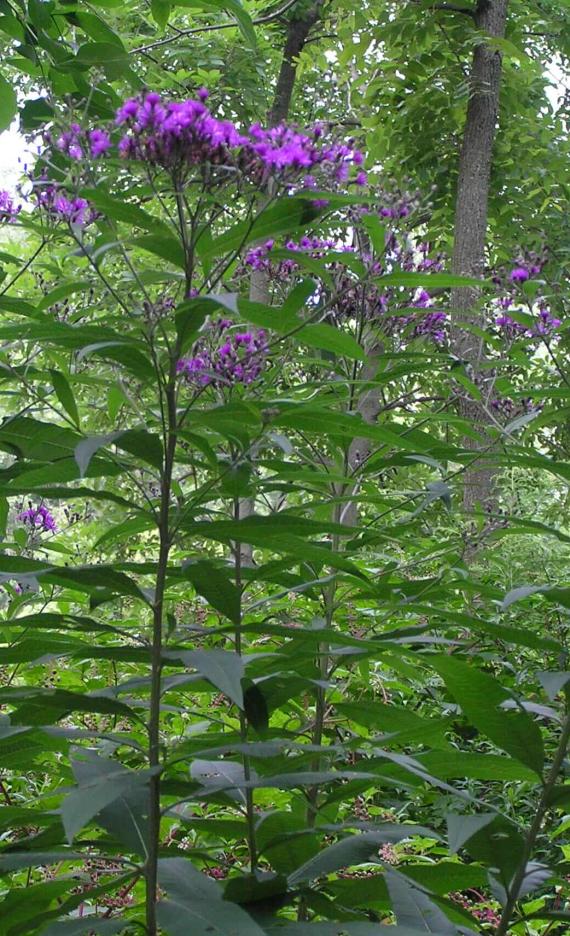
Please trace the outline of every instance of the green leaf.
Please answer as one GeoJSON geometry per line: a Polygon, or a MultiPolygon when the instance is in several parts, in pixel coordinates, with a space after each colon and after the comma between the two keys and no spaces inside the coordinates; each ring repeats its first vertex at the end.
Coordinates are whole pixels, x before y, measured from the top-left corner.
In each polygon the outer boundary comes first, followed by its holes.
{"type": "Polygon", "coordinates": [[[188,561],[183,565],[184,577],[190,581],[198,594],[205,598],[212,607],[230,619],[233,623],[238,624],[240,620],[240,608],[241,600],[239,591],[225,572],[209,560],[200,560],[198,561],[188,561]]]}
{"type": "Polygon", "coordinates": [[[110,65],[116,65],[127,66],[129,61],[127,51],[122,47],[113,42],[90,42],[80,46],[77,52],[76,58],[79,63],[89,66],[101,66],[106,67],[110,65]]]}
{"type": "Polygon", "coordinates": [[[524,851],[524,839],[514,824],[500,815],[481,814],[474,816],[447,815],[450,850],[454,851],[463,847],[475,860],[480,862],[493,871],[504,886],[508,886],[521,861],[524,851]]]}
{"type": "Polygon", "coordinates": [[[67,413],[76,425],[79,426],[79,415],[72,389],[67,379],[63,373],[55,370],[50,370],[50,373],[54,390],[59,401],[67,413]]]}
{"type": "Polygon", "coordinates": [[[115,221],[123,222],[132,227],[138,227],[154,235],[159,231],[168,239],[172,239],[172,233],[166,224],[159,218],[148,213],[139,206],[126,201],[124,197],[117,198],[99,189],[88,188],[81,191],[81,196],[85,198],[97,209],[107,217],[115,221]]]}
{"type": "Polygon", "coordinates": [[[92,458],[100,449],[108,445],[116,439],[120,433],[114,432],[105,435],[88,437],[81,440],[76,446],[74,450],[74,457],[80,473],[80,478],[84,478],[92,458]]]}
{"type": "Polygon", "coordinates": [[[90,281],[84,280],[82,281],[75,281],[68,283],[63,283],[50,291],[37,305],[37,309],[42,311],[49,308],[69,296],[79,292],[83,292],[93,287],[90,281]]]}
{"type": "Polygon", "coordinates": [[[451,657],[438,656],[430,659],[430,663],[443,679],[448,689],[459,705],[468,721],[490,738],[496,745],[527,766],[541,777],[544,763],[544,750],[540,728],[523,710],[506,710],[500,706],[512,699],[511,694],[496,680],[488,674],[480,672],[475,666],[451,657]]]}
{"type": "MultiPolygon", "coordinates": [[[[92,39],[97,42],[102,42],[115,44],[124,49],[122,41],[118,35],[97,15],[90,13],[80,11],[75,14],[78,23],[82,30],[92,39]]],[[[104,3],[99,4],[104,6],[104,3]]]]}
{"type": "Polygon", "coordinates": [[[376,856],[381,845],[390,842],[398,842],[414,835],[423,835],[430,834],[426,829],[419,826],[390,824],[386,823],[376,831],[350,836],[325,848],[318,855],[306,862],[290,874],[288,879],[291,886],[316,879],[322,875],[330,874],[343,868],[368,862],[376,856]]]}
{"type": "Polygon", "coordinates": [[[201,258],[206,260],[238,251],[251,242],[293,233],[302,230],[312,223],[319,213],[305,200],[298,200],[284,196],[262,212],[252,222],[240,222],[223,234],[206,244],[198,241],[197,250],[201,258]]]}
{"type": "Polygon", "coordinates": [[[134,456],[144,462],[148,463],[158,471],[162,471],[164,454],[162,442],[159,436],[144,429],[130,429],[119,433],[115,441],[116,446],[134,456]]]}
{"type": "Polygon", "coordinates": [[[26,887],[13,887],[0,904],[0,931],[3,936],[9,936],[28,932],[30,928],[25,925],[39,913],[45,910],[53,903],[64,895],[71,887],[70,882],[65,880],[53,880],[26,887]]]}
{"type": "Polygon", "coordinates": [[[186,268],[186,259],[184,250],[179,241],[170,235],[162,234],[150,234],[136,238],[132,241],[133,245],[162,259],[182,269],[186,268]]]}
{"type": "Polygon", "coordinates": [[[223,892],[217,884],[195,869],[190,861],[179,858],[159,860],[159,881],[161,888],[167,892],[167,899],[160,902],[157,908],[157,915],[160,924],[170,936],[188,936],[189,928],[193,936],[265,936],[263,930],[237,905],[223,900],[223,892]]]}
{"type": "Polygon", "coordinates": [[[20,127],[23,132],[32,132],[37,131],[43,127],[47,121],[53,119],[54,113],[53,106],[43,97],[28,99],[20,111],[20,127]]]}
{"type": "Polygon", "coordinates": [[[17,98],[16,93],[10,82],[0,73],[0,132],[9,128],[17,112],[17,98]]]}
{"type": "Polygon", "coordinates": [[[20,458],[30,459],[47,462],[55,461],[72,455],[75,447],[80,438],[79,434],[72,430],[53,424],[45,423],[26,416],[6,417],[0,428],[0,448],[13,454],[20,458]]]}
{"type": "Polygon", "coordinates": [[[241,682],[244,675],[244,665],[240,655],[219,649],[183,651],[172,650],[167,652],[183,661],[185,665],[193,667],[218,689],[230,698],[239,708],[243,710],[243,692],[241,682]]]}
{"type": "Polygon", "coordinates": [[[39,867],[53,865],[68,861],[83,861],[86,856],[82,853],[63,848],[61,849],[46,851],[37,850],[27,851],[12,851],[0,853],[0,874],[32,867],[39,867]]]}
{"type": "Polygon", "coordinates": [[[135,772],[127,770],[117,763],[114,771],[109,770],[90,774],[87,778],[83,776],[83,782],[65,797],[60,810],[67,840],[71,844],[76,835],[96,816],[117,800],[127,801],[137,789],[146,785],[151,774],[156,771],[148,770],[135,772]]]}
{"type": "Polygon", "coordinates": [[[362,225],[366,230],[377,258],[382,257],[386,249],[386,229],[377,215],[370,213],[365,213],[361,219],[362,225]]]}
{"type": "Polygon", "coordinates": [[[11,716],[13,725],[23,724],[47,724],[52,720],[57,720],[64,714],[70,712],[92,712],[116,715],[129,718],[134,716],[133,710],[123,703],[111,698],[76,693],[61,689],[45,689],[41,687],[15,688],[0,688],[0,700],[7,704],[18,706],[23,703],[15,714],[11,716]],[[34,721],[26,721],[35,716],[34,721]]]}
{"type": "Polygon", "coordinates": [[[387,274],[373,278],[381,286],[397,286],[413,288],[422,287],[428,289],[442,289],[464,287],[473,287],[484,288],[491,284],[487,281],[465,276],[460,276],[444,273],[412,272],[401,271],[387,274]]]}
{"type": "Polygon", "coordinates": [[[172,4],[176,6],[205,9],[211,9],[221,11],[227,11],[235,18],[240,29],[249,46],[255,49],[256,43],[256,39],[252,21],[249,15],[245,10],[239,0],[172,0],[172,4]]]}
{"type": "Polygon", "coordinates": [[[183,353],[194,341],[208,316],[214,314],[217,310],[227,308],[226,301],[222,297],[210,296],[205,296],[184,300],[177,308],[175,317],[179,348],[179,353],[183,353]]]}
{"type": "Polygon", "coordinates": [[[365,360],[366,358],[364,350],[352,335],[342,331],[336,327],[321,323],[321,324],[306,325],[296,333],[296,338],[308,346],[330,351],[341,356],[356,360],[365,360]]]}
{"type": "Polygon", "coordinates": [[[80,472],[80,478],[84,477],[94,455],[101,449],[113,443],[119,448],[123,449],[149,463],[158,470],[162,470],[163,456],[162,444],[158,436],[153,435],[145,430],[129,430],[112,432],[102,436],[93,436],[82,439],[76,446],[74,452],[74,457],[80,472]]]}
{"type": "Polygon", "coordinates": [[[385,878],[393,910],[396,917],[397,924],[426,933],[431,933],[437,936],[456,936],[457,928],[428,896],[424,889],[408,880],[403,874],[388,868],[385,873],[385,878]]]}
{"type": "Polygon", "coordinates": [[[269,714],[267,704],[261,688],[253,683],[244,686],[244,710],[248,723],[257,731],[262,732],[267,729],[269,720],[269,714]]]}
{"type": "Polygon", "coordinates": [[[167,0],[151,0],[151,12],[153,19],[162,30],[166,25],[170,16],[171,10],[171,3],[167,0]]]}
{"type": "Polygon", "coordinates": [[[561,692],[570,680],[570,672],[566,671],[559,671],[557,672],[541,672],[537,673],[538,678],[546,693],[549,699],[552,700],[561,692]]]}
{"type": "Polygon", "coordinates": [[[111,919],[95,918],[91,915],[83,918],[59,921],[49,925],[46,929],[42,929],[40,936],[87,936],[92,932],[102,936],[113,936],[122,932],[126,929],[129,924],[128,921],[117,919],[111,919]]]}
{"type": "MultiPolygon", "coordinates": [[[[146,858],[148,854],[148,810],[149,794],[144,772],[129,771],[117,762],[109,758],[100,756],[93,751],[85,750],[70,763],[79,786],[76,795],[85,790],[96,790],[109,783],[114,790],[120,787],[119,795],[106,803],[97,812],[97,823],[112,834],[132,852],[146,858]]],[[[67,799],[62,806],[62,814],[66,807],[67,799]]]]}
{"type": "Polygon", "coordinates": [[[427,930],[412,929],[406,926],[386,926],[364,921],[335,923],[331,922],[318,922],[314,923],[275,921],[265,928],[267,936],[422,936],[427,930]]]}

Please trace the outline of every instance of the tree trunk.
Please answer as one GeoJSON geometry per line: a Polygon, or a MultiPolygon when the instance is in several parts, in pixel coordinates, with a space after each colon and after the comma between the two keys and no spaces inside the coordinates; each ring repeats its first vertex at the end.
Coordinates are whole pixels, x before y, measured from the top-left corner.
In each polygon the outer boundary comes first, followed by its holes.
{"type": "MultiPolygon", "coordinates": [[[[499,96],[502,64],[501,53],[483,39],[474,49],[470,80],[470,94],[460,158],[455,217],[455,230],[452,269],[456,275],[481,276],[485,267],[485,251],[492,153],[499,111],[499,96]]],[[[486,374],[484,345],[481,339],[462,326],[471,324],[484,328],[486,324],[479,305],[480,290],[463,287],[453,290],[451,298],[452,316],[452,345],[454,353],[466,364],[472,379],[482,382],[483,403],[467,398],[460,400],[459,411],[480,433],[480,440],[466,439],[464,444],[475,452],[487,450],[493,445],[485,430],[490,421],[484,403],[486,396],[484,382],[486,374]]],[[[483,456],[465,471],[464,506],[469,511],[478,504],[487,509],[492,509],[495,503],[493,462],[483,456]]],[[[480,0],[475,12],[475,23],[478,29],[492,38],[502,38],[505,32],[508,0],[480,0]]]]}

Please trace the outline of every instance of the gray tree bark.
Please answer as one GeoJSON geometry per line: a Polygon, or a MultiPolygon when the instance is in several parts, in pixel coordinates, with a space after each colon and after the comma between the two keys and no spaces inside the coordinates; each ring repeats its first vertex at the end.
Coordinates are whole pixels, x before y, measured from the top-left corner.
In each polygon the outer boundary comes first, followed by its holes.
{"type": "MultiPolygon", "coordinates": [[[[470,78],[470,93],[460,157],[455,216],[455,227],[452,269],[456,275],[481,276],[485,267],[485,251],[492,155],[499,113],[499,99],[502,65],[501,53],[483,38],[474,49],[470,78]]],[[[452,347],[455,355],[465,363],[472,379],[485,380],[485,349],[481,339],[462,326],[467,325],[486,326],[479,304],[480,290],[463,287],[452,291],[452,347]]],[[[478,504],[487,509],[493,509],[496,501],[492,460],[481,455],[465,473],[464,506],[469,511],[478,504]]],[[[474,13],[474,20],[478,29],[492,39],[504,37],[509,0],[480,0],[474,13]]],[[[462,398],[459,405],[460,412],[479,432],[479,440],[466,439],[464,444],[474,452],[491,450],[492,442],[486,432],[490,422],[485,405],[472,399],[462,398]]]]}

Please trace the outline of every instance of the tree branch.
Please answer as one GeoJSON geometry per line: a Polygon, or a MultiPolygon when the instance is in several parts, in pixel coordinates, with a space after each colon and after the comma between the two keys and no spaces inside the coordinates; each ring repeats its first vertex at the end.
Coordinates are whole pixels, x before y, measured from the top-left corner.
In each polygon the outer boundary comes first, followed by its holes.
{"type": "MultiPolygon", "coordinates": [[[[472,8],[465,7],[458,4],[446,2],[439,2],[431,5],[428,9],[434,11],[453,12],[462,14],[471,18],[475,18],[475,10],[472,8]]],[[[421,0],[413,0],[413,2],[417,3],[421,0]]]]}
{"type": "MultiPolygon", "coordinates": [[[[141,54],[158,47],[167,45],[181,38],[198,33],[234,28],[238,25],[234,19],[223,23],[207,25],[181,30],[177,30],[176,34],[130,50],[129,54],[141,54]]],[[[278,19],[299,1],[297,0],[287,0],[287,2],[273,13],[264,15],[252,20],[253,25],[260,25],[271,22],[278,19]]]]}

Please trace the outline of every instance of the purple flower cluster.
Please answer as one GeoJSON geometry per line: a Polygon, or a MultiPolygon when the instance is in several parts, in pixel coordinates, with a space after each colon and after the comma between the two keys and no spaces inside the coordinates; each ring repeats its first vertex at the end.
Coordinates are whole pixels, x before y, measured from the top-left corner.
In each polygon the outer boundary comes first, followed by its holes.
{"type": "Polygon", "coordinates": [[[425,308],[429,307],[431,301],[431,297],[429,293],[424,289],[420,289],[415,297],[412,302],[412,306],[419,308],[425,308]]]}
{"type": "Polygon", "coordinates": [[[434,311],[420,317],[415,325],[413,329],[413,337],[427,337],[439,345],[444,343],[446,336],[447,314],[442,311],[434,311]]]}
{"type": "Polygon", "coordinates": [[[514,260],[510,273],[501,268],[493,274],[492,281],[504,291],[497,303],[499,313],[495,318],[495,324],[507,339],[523,338],[535,340],[550,336],[561,324],[561,320],[553,315],[545,299],[539,295],[531,301],[527,300],[526,305],[521,303],[520,287],[541,273],[547,261],[547,254],[545,249],[540,253],[534,251],[521,254],[514,260]],[[525,312],[525,318],[534,317],[532,324],[517,322],[513,315],[516,310],[525,312]]]}
{"type": "MultiPolygon", "coordinates": [[[[368,319],[381,320],[386,332],[393,335],[406,335],[412,338],[428,337],[438,345],[445,341],[447,317],[443,311],[432,311],[423,315],[389,315],[390,307],[429,309],[434,301],[425,289],[417,290],[412,300],[406,299],[401,290],[382,289],[373,282],[356,277],[348,264],[344,264],[338,253],[354,254],[357,248],[342,243],[338,239],[304,236],[297,242],[291,240],[282,245],[288,251],[305,253],[312,258],[327,258],[329,250],[335,253],[326,269],[333,273],[338,294],[335,310],[339,322],[352,318],[359,311],[365,309],[368,319]]],[[[370,277],[379,276],[397,266],[404,270],[437,272],[443,268],[443,256],[430,257],[430,245],[424,242],[417,247],[400,241],[395,235],[390,234],[385,257],[380,263],[369,254],[360,252],[358,257],[367,267],[370,277]]],[[[242,272],[246,269],[263,270],[271,275],[272,283],[277,284],[283,279],[285,287],[290,285],[289,278],[299,270],[299,264],[292,258],[277,258],[272,255],[278,245],[271,239],[251,249],[245,255],[242,272]]]]}
{"type": "Polygon", "coordinates": [[[0,223],[14,223],[18,214],[21,210],[21,206],[16,206],[10,193],[4,190],[0,190],[0,223]]]}
{"type": "Polygon", "coordinates": [[[259,377],[265,367],[268,349],[267,335],[263,329],[244,332],[232,331],[232,321],[225,319],[221,319],[210,327],[210,335],[195,344],[193,356],[179,360],[177,366],[177,373],[199,388],[210,385],[222,387],[237,384],[250,385],[259,377]]]}
{"type": "Polygon", "coordinates": [[[445,258],[443,253],[439,252],[433,257],[429,256],[431,249],[431,245],[426,242],[419,244],[417,249],[420,256],[416,261],[412,261],[415,270],[422,272],[438,273],[444,270],[445,262],[445,258]]]}
{"type": "Polygon", "coordinates": [[[380,209],[379,213],[381,217],[387,219],[404,218],[409,216],[411,209],[406,203],[400,204],[402,205],[392,207],[388,206],[384,206],[380,209]]]}
{"type": "Polygon", "coordinates": [[[77,123],[71,123],[69,130],[63,132],[57,141],[58,148],[72,159],[80,160],[88,153],[93,158],[98,158],[105,154],[111,147],[111,140],[109,135],[105,130],[97,129],[87,132],[77,123]]]}
{"type": "MultiPolygon", "coordinates": [[[[264,243],[249,250],[244,259],[244,264],[251,269],[270,271],[277,276],[288,275],[299,269],[299,265],[291,258],[282,259],[274,262],[271,257],[271,252],[276,245],[274,239],[269,239],[264,243]]],[[[293,252],[303,252],[316,259],[326,257],[327,251],[332,250],[336,252],[354,252],[354,248],[349,246],[340,244],[337,239],[325,239],[316,237],[304,236],[297,242],[290,240],[283,245],[284,249],[293,252]]]]}
{"type": "MultiPolygon", "coordinates": [[[[363,154],[354,148],[351,141],[347,144],[327,143],[324,139],[324,131],[320,125],[316,125],[310,133],[301,133],[297,129],[283,125],[272,128],[264,129],[258,124],[254,124],[249,131],[250,140],[245,148],[255,156],[254,163],[258,162],[265,173],[272,175],[301,171],[312,173],[318,167],[326,167],[331,170],[333,179],[337,182],[346,182],[349,177],[351,165],[361,167],[363,163],[363,154]]],[[[366,184],[366,175],[360,168],[355,180],[360,185],[366,184]]],[[[305,176],[304,183],[305,188],[312,188],[315,180],[311,175],[309,185],[305,176]]]]}
{"type": "MultiPolygon", "coordinates": [[[[304,134],[294,127],[283,125],[266,129],[256,123],[243,133],[232,121],[214,117],[206,105],[208,91],[201,89],[196,98],[183,101],[164,101],[158,93],[150,92],[142,97],[127,99],[117,111],[115,124],[124,131],[117,146],[120,156],[164,168],[180,177],[190,167],[208,165],[225,170],[223,177],[229,178],[227,170],[239,170],[258,184],[271,175],[290,181],[304,175],[303,184],[308,188],[317,187],[317,181],[311,174],[317,168],[323,169],[337,182],[347,181],[352,166],[358,170],[354,181],[359,185],[366,184],[366,174],[362,169],[363,157],[350,140],[344,144],[326,141],[323,128],[317,125],[304,134]]],[[[104,129],[85,131],[75,122],[57,141],[58,148],[72,159],[81,159],[87,152],[94,158],[111,150],[110,134],[104,129]]]]}
{"type": "Polygon", "coordinates": [[[17,515],[17,519],[36,530],[43,532],[56,532],[57,528],[55,520],[48,508],[43,505],[35,507],[30,506],[30,508],[21,512],[17,515]]]}
{"type": "MultiPolygon", "coordinates": [[[[538,339],[550,336],[561,324],[561,320],[552,315],[550,309],[544,304],[540,304],[532,327],[515,321],[511,315],[506,311],[496,317],[495,323],[504,333],[509,338],[523,337],[527,338],[538,339]]],[[[505,310],[511,308],[512,301],[508,299],[503,299],[500,306],[505,310]]]]}
{"type": "Polygon", "coordinates": [[[495,927],[499,924],[501,917],[499,912],[488,905],[484,903],[484,898],[476,892],[468,892],[475,897],[481,899],[475,900],[471,897],[468,897],[459,892],[449,894],[452,901],[459,905],[469,912],[478,920],[484,923],[487,923],[495,927]]]}
{"type": "Polygon", "coordinates": [[[45,209],[49,216],[57,220],[66,220],[71,226],[83,227],[92,222],[98,215],[86,199],[79,197],[71,198],[55,184],[50,184],[40,191],[38,198],[38,203],[41,208],[45,209]]]}
{"type": "Polygon", "coordinates": [[[490,406],[493,411],[500,415],[511,419],[517,416],[535,411],[537,408],[533,403],[532,398],[523,398],[518,402],[508,397],[499,397],[490,400],[490,406]]]}
{"type": "Polygon", "coordinates": [[[205,90],[198,94],[198,100],[174,101],[164,103],[158,93],[151,92],[141,99],[128,99],[117,111],[115,124],[127,128],[118,145],[121,156],[172,169],[209,162],[216,165],[228,163],[233,151],[244,145],[247,141],[230,121],[214,119],[204,102],[208,96],[205,90]]]}

